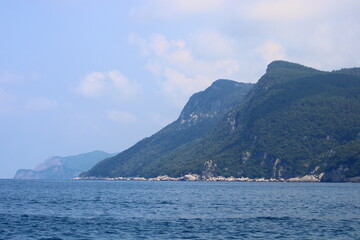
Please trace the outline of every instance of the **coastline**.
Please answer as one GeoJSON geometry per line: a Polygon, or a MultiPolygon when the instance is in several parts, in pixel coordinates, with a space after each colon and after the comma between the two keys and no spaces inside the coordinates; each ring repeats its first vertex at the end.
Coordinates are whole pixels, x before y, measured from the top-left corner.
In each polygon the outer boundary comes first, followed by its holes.
{"type": "MultiPolygon", "coordinates": [[[[224,182],[323,182],[321,181],[323,174],[317,175],[305,175],[305,176],[286,179],[282,178],[278,179],[272,178],[269,179],[265,178],[255,178],[239,177],[241,178],[219,176],[215,177],[206,177],[195,174],[188,174],[181,177],[171,177],[166,175],[153,178],[137,177],[113,177],[115,178],[107,177],[76,177],[71,180],[94,180],[117,181],[201,181],[224,182]]],[[[360,177],[355,177],[347,180],[343,182],[360,183],[360,177]]]]}

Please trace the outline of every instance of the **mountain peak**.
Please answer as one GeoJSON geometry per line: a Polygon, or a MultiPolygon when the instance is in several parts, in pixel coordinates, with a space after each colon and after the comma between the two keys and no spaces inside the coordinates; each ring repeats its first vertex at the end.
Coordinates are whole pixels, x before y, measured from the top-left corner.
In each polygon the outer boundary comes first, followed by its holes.
{"type": "Polygon", "coordinates": [[[262,88],[268,89],[272,85],[279,83],[284,82],[295,79],[310,76],[316,74],[320,74],[325,72],[312,68],[300,64],[279,60],[270,63],[267,68],[266,73],[259,81],[257,85],[262,88]]]}
{"type": "Polygon", "coordinates": [[[335,71],[332,72],[337,73],[351,75],[360,77],[360,67],[355,67],[353,68],[343,68],[339,70],[335,71]]]}
{"type": "Polygon", "coordinates": [[[227,86],[237,84],[235,83],[239,83],[237,82],[232,80],[224,79],[219,79],[215,81],[211,84],[211,87],[215,87],[213,86],[220,87],[227,86]]]}
{"type": "Polygon", "coordinates": [[[212,83],[212,85],[203,91],[196,93],[191,97],[181,113],[179,119],[181,121],[192,116],[194,114],[200,114],[208,116],[213,117],[218,114],[222,114],[231,108],[237,102],[241,102],[243,97],[243,93],[247,92],[253,85],[249,83],[242,83],[231,80],[223,79],[219,79],[212,83]]]}
{"type": "Polygon", "coordinates": [[[268,65],[266,72],[269,73],[274,72],[294,70],[317,71],[319,71],[313,68],[312,68],[299,64],[281,60],[277,60],[272,62],[268,65]]]}
{"type": "Polygon", "coordinates": [[[232,91],[234,87],[238,87],[247,85],[251,85],[250,83],[246,83],[238,82],[233,80],[223,79],[219,79],[215,81],[214,81],[211,86],[207,89],[204,91],[215,90],[219,90],[223,91],[224,90],[228,90],[232,91]]]}

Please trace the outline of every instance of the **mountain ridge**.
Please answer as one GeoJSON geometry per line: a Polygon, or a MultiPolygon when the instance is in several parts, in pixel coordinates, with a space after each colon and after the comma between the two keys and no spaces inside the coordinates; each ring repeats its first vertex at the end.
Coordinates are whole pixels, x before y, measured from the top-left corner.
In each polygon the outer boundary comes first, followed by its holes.
{"type": "Polygon", "coordinates": [[[151,152],[143,151],[142,154],[153,158],[151,166],[145,171],[139,171],[141,164],[136,166],[137,159],[125,160],[134,162],[134,166],[129,165],[125,168],[114,158],[108,168],[114,167],[120,169],[111,173],[101,168],[102,161],[90,171],[81,175],[85,177],[94,176],[112,177],[121,176],[135,176],[154,177],[158,175],[166,175],[178,177],[191,173],[209,177],[214,176],[287,179],[311,176],[323,181],[346,181],[360,176],[360,151],[357,147],[359,143],[360,129],[360,68],[345,69],[329,72],[322,71],[298,64],[281,61],[273,61],[268,67],[266,72],[259,80],[244,96],[243,101],[235,106],[229,108],[217,123],[208,128],[208,132],[200,138],[189,139],[179,146],[175,145],[172,151],[151,156],[151,152]]]}
{"type": "MultiPolygon", "coordinates": [[[[246,83],[241,83],[229,80],[222,79],[215,82],[205,90],[192,95],[177,120],[165,127],[161,130],[153,135],[140,141],[130,148],[113,157],[99,163],[86,173],[83,173],[82,176],[92,175],[105,177],[104,172],[112,176],[122,175],[123,176],[134,176],[141,175],[149,177],[154,175],[152,172],[157,172],[159,159],[163,156],[169,154],[174,150],[182,146],[188,142],[201,138],[208,134],[228,110],[241,103],[243,99],[253,85],[246,83]],[[197,108],[201,105],[201,109],[197,108]]],[[[164,173],[159,170],[158,174],[164,173]]]]}

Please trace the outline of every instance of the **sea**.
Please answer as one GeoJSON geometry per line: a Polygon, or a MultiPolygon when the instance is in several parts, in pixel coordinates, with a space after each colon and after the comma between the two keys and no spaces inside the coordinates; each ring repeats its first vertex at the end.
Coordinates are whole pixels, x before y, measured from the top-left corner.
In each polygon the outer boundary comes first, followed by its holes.
{"type": "Polygon", "coordinates": [[[348,183],[300,183],[278,182],[182,182],[142,181],[60,180],[0,180],[0,239],[85,239],[286,239],[360,239],[360,184],[348,183]]]}

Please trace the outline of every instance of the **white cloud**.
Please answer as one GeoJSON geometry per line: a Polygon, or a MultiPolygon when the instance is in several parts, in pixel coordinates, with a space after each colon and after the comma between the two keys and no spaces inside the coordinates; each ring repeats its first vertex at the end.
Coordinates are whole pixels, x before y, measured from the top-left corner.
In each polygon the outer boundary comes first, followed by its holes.
{"type": "Polygon", "coordinates": [[[267,64],[275,60],[285,60],[285,51],[283,47],[278,43],[271,40],[269,40],[257,48],[256,50],[263,58],[267,64]]]}
{"type": "Polygon", "coordinates": [[[338,17],[344,14],[346,15],[350,15],[358,12],[360,6],[360,2],[356,0],[347,0],[346,2],[335,0],[261,0],[253,1],[255,0],[245,1],[246,2],[233,0],[225,2],[228,3],[233,2],[233,9],[236,9],[238,15],[246,19],[255,20],[260,20],[274,22],[274,21],[279,22],[279,21],[286,22],[304,22],[320,21],[329,17],[338,17]]]}
{"type": "Polygon", "coordinates": [[[4,73],[0,73],[0,84],[4,84],[15,83],[19,82],[23,77],[17,74],[12,73],[8,72],[2,72],[4,73]]]}
{"type": "MultiPolygon", "coordinates": [[[[265,67],[261,58],[265,58],[267,62],[271,59],[287,57],[293,61],[315,66],[330,70],[334,68],[349,67],[358,65],[360,61],[358,57],[360,53],[358,41],[360,37],[359,23],[360,0],[352,0],[343,1],[335,0],[227,0],[210,2],[206,1],[164,1],[149,1],[133,10],[132,15],[142,19],[145,24],[154,24],[153,21],[159,21],[155,24],[162,24],[165,19],[170,26],[179,26],[180,33],[184,32],[182,21],[186,20],[186,24],[193,23],[189,29],[194,32],[186,41],[185,49],[191,49],[190,53],[193,60],[201,59],[207,61],[221,60],[225,58],[238,60],[243,69],[254,72],[243,79],[255,80],[250,78],[261,74],[265,67]],[[266,39],[276,39],[278,46],[269,43],[265,46],[261,46],[266,39]],[[200,22],[199,15],[204,20],[200,22]]],[[[158,61],[148,61],[148,68],[160,75],[158,61]]],[[[158,48],[159,52],[172,49],[174,45],[166,46],[169,40],[163,41],[162,49],[158,48]]],[[[142,53],[149,51],[148,40],[142,39],[142,53]]],[[[192,78],[192,73],[186,72],[178,66],[176,70],[188,77],[192,78]]],[[[200,64],[193,62],[193,69],[199,69],[200,64]]],[[[173,30],[164,31],[169,37],[173,30]]],[[[242,70],[241,75],[246,75],[242,70]]]]}
{"type": "Polygon", "coordinates": [[[235,54],[238,47],[238,43],[233,39],[220,32],[214,30],[212,31],[204,31],[195,33],[190,35],[190,42],[196,52],[197,53],[208,58],[215,58],[227,56],[230,57],[234,57],[235,54]]]}
{"type": "Polygon", "coordinates": [[[304,4],[305,0],[278,0],[266,1],[262,0],[260,1],[253,1],[244,9],[243,13],[245,17],[253,19],[272,20],[290,20],[303,19],[312,16],[317,9],[313,7],[319,5],[315,2],[321,2],[321,0],[313,1],[307,4],[304,4]]]}
{"type": "Polygon", "coordinates": [[[122,123],[132,123],[137,121],[137,118],[132,114],[128,112],[121,111],[115,110],[109,110],[105,112],[105,114],[106,118],[110,120],[115,121],[122,123]]]}
{"type": "Polygon", "coordinates": [[[158,34],[143,38],[135,34],[129,36],[130,42],[138,45],[141,53],[145,60],[145,66],[157,79],[164,93],[171,97],[175,102],[184,103],[190,92],[195,92],[201,90],[219,77],[255,83],[264,72],[267,64],[274,60],[282,59],[296,62],[326,70],[359,65],[360,46],[357,42],[360,37],[359,19],[360,1],[356,0],[339,1],[335,0],[234,0],[215,1],[207,7],[203,1],[165,1],[150,1],[133,11],[137,16],[146,20],[145,24],[150,25],[154,23],[164,26],[163,35],[158,34]],[[179,26],[179,29],[168,29],[168,26],[179,26]],[[186,30],[184,24],[194,23],[186,30]],[[169,37],[174,35],[182,37],[176,38],[169,37]],[[206,21],[199,21],[200,16],[206,21]],[[168,24],[162,25],[165,19],[168,24]]]}
{"type": "Polygon", "coordinates": [[[112,84],[111,83],[111,87],[115,87],[115,91],[121,94],[121,96],[127,99],[136,95],[141,92],[141,85],[135,81],[131,81],[123,76],[119,71],[115,70],[114,70],[107,73],[108,78],[111,80],[112,84]]]}
{"type": "Polygon", "coordinates": [[[162,87],[164,92],[170,95],[174,100],[178,99],[180,100],[179,104],[182,104],[181,99],[182,101],[182,95],[191,95],[195,91],[192,89],[197,88],[194,84],[198,85],[199,83],[195,82],[194,79],[189,78],[175,70],[175,69],[168,68],[164,70],[163,76],[165,77],[165,81],[163,81],[160,83],[162,87]]]}
{"type": "Polygon", "coordinates": [[[47,110],[56,108],[58,104],[57,103],[55,100],[52,100],[45,97],[39,96],[40,97],[36,97],[29,100],[26,105],[26,108],[30,110],[36,110],[34,111],[41,110],[47,110]]]}
{"type": "MultiPolygon", "coordinates": [[[[225,59],[221,60],[218,60],[213,63],[213,68],[215,72],[217,72],[221,73],[223,77],[230,77],[236,74],[240,69],[240,63],[237,61],[233,59],[225,59]]],[[[218,76],[218,78],[221,78],[221,76],[218,76]]]]}
{"type": "Polygon", "coordinates": [[[159,34],[155,34],[150,37],[147,46],[148,52],[151,59],[157,61],[167,62],[172,65],[176,65],[180,67],[184,65],[188,65],[188,64],[193,62],[191,51],[186,46],[185,41],[181,40],[169,40],[164,36],[159,34]]]}
{"type": "Polygon", "coordinates": [[[272,21],[296,21],[318,19],[337,13],[341,10],[342,12],[351,11],[360,6],[359,1],[355,0],[348,0],[345,2],[337,0],[248,0],[183,0],[179,1],[173,0],[149,0],[131,10],[130,16],[134,19],[146,22],[153,20],[159,20],[176,21],[194,16],[206,15],[207,19],[215,17],[218,19],[225,18],[253,20],[272,21]]]}
{"type": "Polygon", "coordinates": [[[171,43],[169,43],[165,37],[159,34],[158,34],[151,36],[151,38],[149,44],[148,44],[151,50],[158,56],[162,56],[166,53],[169,48],[171,43]]]}
{"type": "Polygon", "coordinates": [[[141,55],[144,56],[148,54],[148,50],[147,41],[136,34],[135,33],[131,33],[129,34],[128,35],[128,39],[129,43],[136,45],[139,47],[141,55]]]}
{"type": "MultiPolygon", "coordinates": [[[[145,58],[147,62],[145,68],[155,75],[158,79],[158,83],[161,87],[163,92],[169,96],[173,101],[179,105],[183,105],[190,95],[207,87],[214,81],[220,78],[235,78],[240,68],[239,63],[234,59],[223,56],[218,52],[218,58],[214,60],[203,60],[194,56],[192,51],[187,45],[186,41],[182,39],[172,40],[167,39],[164,35],[157,34],[152,36],[147,40],[136,36],[137,41],[132,43],[142,43],[138,46],[142,52],[146,52],[145,58]],[[143,49],[145,45],[146,50],[143,49]]],[[[134,38],[134,33],[131,37],[134,38]]]]}
{"type": "MultiPolygon", "coordinates": [[[[357,41],[360,37],[360,29],[356,26],[359,24],[352,23],[345,25],[336,22],[331,24],[327,23],[319,24],[313,27],[313,31],[306,33],[307,37],[300,43],[302,52],[301,58],[299,61],[324,70],[332,70],[338,68],[360,66],[360,60],[358,57],[360,54],[360,47],[358,47],[357,41]]],[[[360,25],[360,17],[359,19],[359,23],[360,25]]]]}
{"type": "MultiPolygon", "coordinates": [[[[360,48],[357,43],[360,36],[360,32],[359,28],[360,20],[358,12],[360,11],[360,1],[354,0],[343,1],[333,0],[259,0],[255,1],[234,1],[233,9],[237,12],[237,20],[240,24],[239,29],[245,26],[247,32],[256,46],[265,39],[275,39],[281,43],[282,50],[279,49],[276,54],[274,49],[265,54],[266,50],[262,49],[264,55],[269,55],[266,59],[273,59],[274,55],[285,57],[294,61],[326,70],[330,70],[347,66],[350,67],[358,65],[359,61],[360,48]]],[[[262,52],[257,46],[257,53],[262,52]]]]}
{"type": "Polygon", "coordinates": [[[87,97],[94,97],[102,95],[105,87],[105,76],[103,73],[99,72],[94,72],[85,76],[83,80],[80,84],[78,88],[79,93],[87,97]]]}
{"type": "Polygon", "coordinates": [[[84,78],[80,83],[77,89],[78,93],[85,97],[90,97],[94,98],[99,97],[108,97],[124,101],[130,99],[138,94],[142,91],[142,87],[138,82],[130,80],[123,76],[118,70],[113,70],[108,72],[94,72],[87,75],[84,78]]]}

